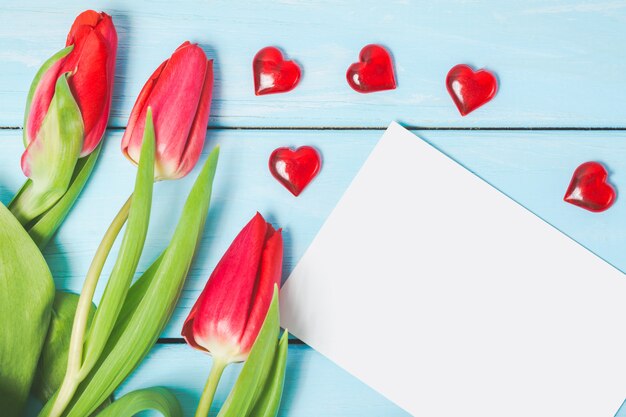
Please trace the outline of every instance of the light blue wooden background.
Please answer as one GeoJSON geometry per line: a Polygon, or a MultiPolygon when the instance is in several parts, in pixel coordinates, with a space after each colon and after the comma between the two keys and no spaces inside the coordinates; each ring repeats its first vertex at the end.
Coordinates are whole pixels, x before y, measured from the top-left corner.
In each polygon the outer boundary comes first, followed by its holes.
{"type": "MultiPolygon", "coordinates": [[[[184,40],[197,41],[216,62],[216,90],[205,153],[216,143],[223,147],[207,229],[178,308],[163,337],[178,338],[182,321],[218,259],[238,230],[258,210],[286,231],[286,274],[292,269],[380,136],[382,128],[397,119],[456,160],[618,268],[626,272],[626,204],[621,197],[610,211],[594,215],[560,201],[574,168],[583,161],[598,160],[606,164],[619,191],[626,188],[626,116],[623,102],[626,95],[626,0],[530,0],[522,2],[447,0],[434,1],[414,0],[281,0],[91,1],[2,0],[0,10],[0,201],[6,204],[24,180],[18,163],[22,148],[20,137],[26,91],[39,64],[62,46],[74,16],[87,7],[105,11],[113,16],[120,42],[113,109],[103,155],[88,186],[72,214],[46,252],[58,287],[78,291],[91,257],[108,223],[129,192],[135,169],[119,154],[119,140],[136,95],[152,70],[184,40]],[[314,145],[323,153],[324,167],[318,179],[298,198],[293,197],[269,176],[266,159],[276,146],[314,145]],[[499,93],[491,103],[462,119],[445,91],[444,80],[448,69],[459,62],[495,70],[501,83],[499,93]],[[394,54],[399,85],[396,90],[363,96],[351,91],[345,82],[345,70],[365,44],[374,42],[385,44],[394,54]],[[279,46],[302,65],[305,74],[299,87],[289,94],[254,97],[250,61],[257,50],[268,45],[279,46]]],[[[407,414],[309,348],[293,340],[281,416],[304,417],[395,417],[407,414]]],[[[210,365],[210,359],[182,344],[161,343],[120,391],[155,385],[171,386],[183,401],[187,415],[191,416],[210,365]]],[[[168,241],[192,178],[173,183],[159,183],[155,190],[154,215],[141,268],[145,268],[168,241]]],[[[236,366],[227,373],[217,400],[220,404],[236,376],[236,366]]],[[[372,337],[387,337],[382,329],[372,329],[372,337]]],[[[387,212],[371,222],[384,225],[387,212]]]]}

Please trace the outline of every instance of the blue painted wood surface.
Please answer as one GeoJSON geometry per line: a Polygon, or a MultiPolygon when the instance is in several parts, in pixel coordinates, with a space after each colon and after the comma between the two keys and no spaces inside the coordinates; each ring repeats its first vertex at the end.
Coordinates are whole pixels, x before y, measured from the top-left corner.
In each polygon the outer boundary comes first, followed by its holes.
{"type": "MultiPolygon", "coordinates": [[[[623,81],[626,3],[620,0],[530,0],[526,1],[408,0],[372,0],[350,1],[324,0],[248,0],[234,4],[229,0],[196,1],[98,0],[88,2],[89,7],[106,10],[113,16],[121,37],[112,121],[113,126],[124,126],[139,89],[154,69],[185,39],[200,43],[216,61],[216,94],[212,125],[230,126],[386,126],[391,119],[418,126],[624,126],[622,100],[626,93],[626,85],[623,81]],[[491,105],[460,119],[444,88],[445,73],[459,62],[492,69],[500,78],[500,91],[491,105]],[[345,70],[357,58],[360,47],[373,42],[385,44],[395,57],[399,89],[372,95],[358,95],[345,83],[345,70]],[[254,97],[250,63],[257,50],[268,45],[277,45],[303,66],[302,84],[290,94],[254,97]]],[[[61,47],[72,20],[88,4],[83,1],[3,0],[0,15],[0,58],[3,64],[0,80],[0,125],[20,126],[23,104],[35,67],[61,47]]]]}
{"type": "MultiPolygon", "coordinates": [[[[382,128],[395,119],[406,125],[434,128],[496,128],[500,130],[416,130],[420,136],[618,268],[626,272],[626,204],[620,195],[613,209],[601,214],[591,214],[560,201],[573,170],[581,161],[599,160],[608,166],[619,193],[626,182],[626,131],[605,129],[626,126],[621,99],[626,95],[624,42],[626,38],[626,0],[532,0],[524,2],[445,0],[430,2],[423,0],[358,1],[308,0],[185,1],[67,0],[58,5],[40,0],[2,0],[0,10],[0,201],[6,204],[24,180],[18,163],[22,148],[20,137],[26,91],[40,63],[64,45],[65,35],[75,15],[87,7],[107,11],[115,18],[120,44],[112,115],[103,153],[94,174],[74,211],[45,253],[59,288],[79,291],[87,267],[104,230],[129,193],[135,169],[119,153],[119,140],[135,97],[151,71],[184,40],[199,42],[216,62],[216,89],[205,155],[215,143],[222,146],[214,197],[203,241],[177,310],[163,337],[178,337],[182,321],[218,259],[241,226],[258,210],[285,230],[287,274],[294,266],[380,136],[382,128]],[[313,145],[322,152],[325,164],[320,175],[300,197],[295,198],[274,181],[267,170],[267,158],[274,147],[313,145]],[[459,62],[488,68],[497,73],[501,88],[493,101],[465,118],[459,116],[443,85],[448,69],[459,62]],[[250,61],[258,48],[276,44],[304,67],[303,83],[290,94],[254,97],[250,61]],[[399,85],[397,90],[367,95],[355,94],[345,83],[345,70],[357,58],[360,48],[370,42],[381,42],[393,52],[399,85]],[[566,130],[514,131],[508,128],[590,127],[603,129],[591,132],[566,130]],[[331,127],[350,127],[354,130],[322,130],[331,127]]],[[[292,344],[284,403],[280,416],[330,416],[395,417],[407,414],[305,345],[292,344]]],[[[183,401],[187,417],[192,415],[211,360],[183,345],[160,344],[120,391],[155,385],[171,386],[183,401]]],[[[153,219],[140,269],[144,269],[168,242],[192,178],[159,185],[155,186],[153,219]]],[[[236,366],[227,375],[216,402],[221,403],[236,375],[236,366]]],[[[371,222],[384,225],[386,213],[371,222]]],[[[378,328],[371,337],[381,337],[378,328]]]]}

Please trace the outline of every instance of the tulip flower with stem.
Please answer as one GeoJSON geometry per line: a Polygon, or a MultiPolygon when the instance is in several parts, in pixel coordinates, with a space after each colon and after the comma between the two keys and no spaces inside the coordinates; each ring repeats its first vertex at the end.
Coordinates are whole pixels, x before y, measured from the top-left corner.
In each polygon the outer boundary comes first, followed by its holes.
{"type": "Polygon", "coordinates": [[[281,230],[275,230],[258,212],[237,236],[219,262],[194,306],[184,324],[182,335],[190,346],[210,354],[213,359],[213,364],[196,413],[196,417],[206,417],[212,403],[215,391],[225,367],[229,364],[246,360],[256,340],[273,299],[274,290],[280,283],[282,271],[283,245],[281,230]]]}
{"type": "MultiPolygon", "coordinates": [[[[122,151],[133,163],[138,164],[139,156],[147,130],[151,130],[148,136],[155,136],[156,145],[154,163],[154,180],[176,179],[187,175],[196,164],[204,145],[212,95],[213,79],[212,60],[208,60],[202,49],[186,41],[174,53],[171,58],[162,63],[143,88],[131,113],[128,125],[122,140],[122,151]],[[146,120],[145,124],[137,122],[141,120],[146,120]]],[[[130,202],[127,202],[120,213],[121,215],[130,202]]]]}
{"type": "MultiPolygon", "coordinates": [[[[141,167],[145,163],[143,154],[147,139],[156,143],[152,160],[150,181],[179,178],[189,173],[198,160],[205,140],[212,93],[213,78],[212,63],[198,46],[185,42],[157,70],[144,87],[132,112],[122,143],[123,153],[141,167]],[[145,123],[139,123],[139,119],[145,119],[145,123]]],[[[143,206],[144,217],[137,215],[133,223],[132,211],[137,199],[147,203],[148,198],[138,198],[138,188],[118,213],[97,252],[84,285],[78,305],[71,336],[66,374],[50,409],[44,409],[44,415],[59,417],[69,405],[81,383],[97,372],[98,362],[104,354],[129,296],[130,286],[145,239],[149,214],[149,206],[143,206]],[[105,261],[115,240],[127,218],[129,222],[118,258],[88,333],[87,322],[89,307],[105,261]]],[[[213,173],[218,154],[214,151],[209,160],[213,173]]],[[[169,302],[178,297],[178,292],[170,292],[169,302]]],[[[171,265],[157,265],[157,269],[168,269],[171,265]]],[[[184,265],[187,254],[175,265],[184,265]]],[[[210,170],[204,177],[213,175],[210,170]]]]}
{"type": "MultiPolygon", "coordinates": [[[[154,160],[153,175],[155,180],[176,179],[187,175],[198,161],[205,140],[212,94],[213,78],[212,63],[198,46],[185,42],[174,53],[170,59],[165,61],[144,87],[131,113],[127,129],[122,140],[123,153],[136,164],[140,161],[138,157],[147,136],[155,138],[156,146],[154,160]],[[136,121],[144,116],[146,121],[145,125],[136,121]]],[[[90,372],[103,349],[106,341],[112,330],[112,323],[105,320],[99,320],[99,315],[107,317],[101,306],[96,314],[89,338],[91,342],[83,368],[80,373],[81,381],[90,372]]],[[[128,287],[132,279],[132,274],[127,274],[118,287],[111,290],[112,297],[117,301],[112,306],[115,317],[120,309],[128,287]]],[[[84,318],[81,323],[82,332],[87,325],[84,318]]],[[[123,217],[125,208],[129,205],[130,198],[120,213],[123,217]]],[[[105,291],[102,302],[110,295],[105,291]]],[[[103,303],[105,308],[111,305],[103,303]]]]}
{"type": "Polygon", "coordinates": [[[11,239],[3,239],[2,253],[6,257],[0,264],[0,325],[3,332],[0,355],[0,404],[3,415],[12,416],[19,412],[34,376],[39,355],[46,338],[52,304],[55,297],[54,286],[47,267],[34,274],[27,268],[20,272],[19,259],[27,259],[33,271],[44,261],[37,247],[43,248],[65,218],[85,184],[94,166],[99,150],[99,144],[106,127],[111,102],[117,43],[116,31],[110,16],[90,10],[80,14],[76,19],[67,37],[66,47],[47,60],[36,74],[28,93],[24,121],[24,143],[26,147],[21,163],[23,171],[28,178],[8,207],[10,211],[2,210],[2,219],[7,233],[17,223],[19,233],[11,232],[11,239]],[[12,248],[20,248],[21,257],[12,255],[12,248]],[[19,331],[19,337],[11,337],[15,330],[19,331]]]}
{"type": "MultiPolygon", "coordinates": [[[[66,374],[60,388],[43,409],[40,416],[57,416],[80,417],[91,414],[104,402],[139,363],[155,343],[170,317],[177,301],[204,227],[218,155],[217,148],[211,153],[190,194],[178,226],[170,244],[164,252],[133,286],[126,279],[134,275],[145,237],[145,229],[139,227],[143,224],[147,227],[149,212],[149,200],[145,196],[152,183],[152,175],[148,175],[146,166],[154,166],[149,157],[143,157],[148,146],[144,145],[140,160],[136,190],[131,201],[128,224],[119,255],[88,334],[85,325],[89,315],[85,300],[91,300],[99,274],[114,241],[114,236],[121,230],[124,208],[114,220],[97,252],[88,274],[74,319],[66,374]],[[95,325],[99,313],[102,319],[101,331],[95,325]],[[105,343],[100,349],[94,348],[100,343],[105,343]],[[144,216],[135,214],[142,212],[144,216]]],[[[154,133],[153,129],[146,128],[147,139],[154,133]]],[[[145,398],[138,395],[132,398],[145,398]]]]}
{"type": "Polygon", "coordinates": [[[65,47],[45,62],[34,78],[28,95],[24,120],[24,143],[26,148],[21,161],[22,171],[29,178],[14,198],[9,207],[13,214],[27,230],[39,246],[43,248],[63,221],[85,184],[95,164],[99,151],[99,145],[107,126],[112,96],[117,46],[117,35],[111,17],[105,13],[88,10],[79,15],[70,29],[65,47]]]}

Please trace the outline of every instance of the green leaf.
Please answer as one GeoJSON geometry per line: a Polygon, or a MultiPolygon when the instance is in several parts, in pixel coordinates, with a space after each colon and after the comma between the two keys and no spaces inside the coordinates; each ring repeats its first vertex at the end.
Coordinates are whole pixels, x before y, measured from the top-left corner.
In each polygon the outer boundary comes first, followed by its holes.
{"type": "Polygon", "coordinates": [[[73,206],[82,190],[86,184],[92,172],[100,152],[102,145],[99,145],[91,154],[78,160],[71,183],[66,193],[48,210],[32,222],[27,227],[28,233],[41,250],[45,247],[62,223],[73,206]]]}
{"type": "Polygon", "coordinates": [[[38,133],[37,138],[30,143],[27,150],[30,170],[30,180],[20,192],[17,198],[12,201],[9,208],[21,224],[26,225],[54,205],[65,193],[69,187],[82,148],[84,127],[80,110],[71,92],[67,79],[69,73],[65,73],[58,78],[55,87],[55,92],[38,133]]]}
{"type": "Polygon", "coordinates": [[[167,388],[157,387],[151,388],[134,391],[125,395],[96,415],[98,417],[131,417],[142,411],[152,410],[160,412],[165,417],[182,417],[183,415],[180,404],[176,398],[167,388]]]}
{"type": "Polygon", "coordinates": [[[132,289],[100,359],[90,374],[80,386],[72,402],[64,415],[68,417],[83,417],[91,414],[120,384],[139,364],[154,345],[169,319],[177,302],[205,224],[219,152],[217,147],[210,155],[190,193],[173,237],[168,247],[149,270],[152,275],[147,279],[139,279],[146,285],[138,287],[141,291],[134,292],[132,289]]]}
{"type": "Polygon", "coordinates": [[[137,173],[134,193],[120,211],[107,231],[95,255],[84,282],[74,318],[68,350],[66,371],[58,391],[42,411],[41,415],[51,415],[57,417],[61,415],[74,396],[80,382],[84,380],[97,361],[106,344],[123,304],[139,261],[146,237],[150,214],[154,173],[155,141],[151,109],[148,110],[139,166],[137,173]],[[113,242],[117,237],[121,227],[128,219],[128,224],[115,265],[107,283],[100,305],[95,314],[88,334],[88,312],[101,271],[113,242]]]}
{"type": "MultiPolygon", "coordinates": [[[[68,350],[74,316],[79,298],[77,294],[70,293],[61,291],[57,291],[52,308],[52,315],[45,343],[40,356],[37,372],[32,390],[33,394],[43,402],[46,402],[54,394],[61,384],[66,371],[68,350]]],[[[89,323],[90,323],[96,310],[93,304],[89,316],[89,323]]]]}
{"type": "Polygon", "coordinates": [[[271,371],[265,383],[262,391],[250,415],[256,417],[276,417],[278,413],[282,396],[285,376],[288,352],[288,333],[286,330],[279,342],[278,348],[276,352],[271,371]]]}
{"type": "Polygon", "coordinates": [[[50,271],[40,251],[19,223],[4,206],[0,203],[0,409],[3,417],[16,417],[20,416],[31,386],[36,370],[39,357],[46,335],[50,319],[50,313],[54,297],[54,285],[50,271]]]}
{"type": "Polygon", "coordinates": [[[122,334],[126,327],[130,322],[132,316],[143,299],[151,284],[159,268],[160,264],[165,252],[163,252],[153,263],[137,280],[131,287],[117,322],[116,325],[115,331],[117,335],[122,334]]]}
{"type": "Polygon", "coordinates": [[[218,417],[245,417],[250,416],[253,409],[264,391],[265,384],[272,369],[277,349],[277,340],[280,328],[278,297],[278,289],[275,285],[273,298],[262,327],[242,370],[233,388],[219,412],[218,417]]]}
{"type": "Polygon", "coordinates": [[[84,361],[81,368],[79,377],[80,381],[89,373],[102,353],[124,303],[143,250],[147,233],[150,217],[154,179],[155,139],[151,108],[148,108],[140,158],[135,186],[126,229],[117,259],[107,284],[85,344],[84,361]]]}
{"type": "Polygon", "coordinates": [[[24,146],[28,146],[27,131],[27,124],[33,96],[44,74],[56,63],[61,59],[67,56],[73,49],[75,45],[70,45],[55,54],[42,65],[36,74],[31,84],[27,98],[26,106],[25,108],[23,136],[24,146]]]}

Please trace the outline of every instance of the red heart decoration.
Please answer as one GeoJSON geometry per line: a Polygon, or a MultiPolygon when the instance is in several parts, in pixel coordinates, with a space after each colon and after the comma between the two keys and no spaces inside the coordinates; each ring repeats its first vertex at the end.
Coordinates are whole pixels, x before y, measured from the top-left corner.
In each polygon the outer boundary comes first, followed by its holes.
{"type": "Polygon", "coordinates": [[[253,60],[253,68],[255,88],[255,95],[260,95],[287,92],[295,88],[299,81],[301,76],[301,72],[300,68],[294,61],[284,60],[283,56],[280,50],[274,47],[267,47],[260,50],[255,56],[253,60]]]}
{"type": "Polygon", "coordinates": [[[564,201],[593,212],[601,212],[611,207],[614,202],[616,195],[614,188],[607,182],[608,177],[608,173],[604,166],[597,162],[586,162],[581,165],[575,170],[568,188],[564,197],[564,201]]]}
{"type": "Polygon", "coordinates": [[[461,64],[453,67],[448,73],[446,80],[446,86],[448,91],[462,116],[466,115],[488,102],[494,97],[497,91],[497,80],[494,74],[487,70],[483,69],[475,71],[470,67],[466,65],[461,64]]]}
{"type": "Polygon", "coordinates": [[[298,196],[313,179],[318,174],[321,167],[321,157],[317,150],[309,146],[302,146],[295,150],[285,147],[278,148],[272,152],[269,161],[269,168],[272,175],[295,196],[298,196]]]}
{"type": "Polygon", "coordinates": [[[362,93],[369,93],[379,91],[396,89],[396,85],[395,76],[391,57],[388,51],[380,45],[371,44],[364,47],[361,51],[359,57],[359,62],[353,64],[349,67],[346,75],[349,85],[356,91],[362,93]]]}

